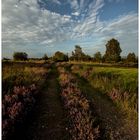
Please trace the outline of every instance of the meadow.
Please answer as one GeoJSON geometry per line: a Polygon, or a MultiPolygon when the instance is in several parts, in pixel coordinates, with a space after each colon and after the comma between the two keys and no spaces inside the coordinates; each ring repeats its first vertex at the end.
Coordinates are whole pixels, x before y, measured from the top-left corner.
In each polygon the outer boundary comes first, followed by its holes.
{"type": "Polygon", "coordinates": [[[78,73],[78,74],[86,79],[96,88],[97,88],[105,94],[108,94],[112,99],[113,100],[126,101],[130,102],[128,104],[128,107],[132,108],[136,110],[137,110],[137,108],[138,100],[137,102],[138,96],[138,69],[136,68],[123,68],[105,67],[101,67],[85,65],[75,65],[71,68],[74,73],[78,73]]]}
{"type": "MultiPolygon", "coordinates": [[[[138,69],[136,68],[116,67],[112,67],[111,65],[103,66],[98,65],[94,66],[85,64],[86,65],[77,64],[73,64],[71,67],[71,71],[77,75],[78,75],[78,77],[84,81],[89,83],[93,88],[97,94],[98,95],[95,95],[100,97],[99,102],[101,102],[102,104],[106,104],[108,102],[112,102],[118,109],[120,113],[121,112],[124,114],[120,116],[122,117],[123,115],[125,121],[124,121],[126,125],[123,129],[128,129],[125,127],[131,126],[131,130],[135,130],[134,134],[137,130],[138,120],[138,69]],[[107,97],[107,102],[104,102],[107,97]],[[104,99],[103,103],[102,98],[104,98],[104,99]]],[[[97,97],[95,97],[94,92],[92,93],[87,93],[87,94],[90,98],[94,98],[94,100],[98,100],[97,97]]],[[[84,90],[88,90],[84,82],[81,81],[81,86],[84,90]]],[[[109,105],[108,110],[110,110],[110,106],[109,105]]],[[[104,110],[104,107],[102,107],[102,110],[104,110]]]]}
{"type": "Polygon", "coordinates": [[[50,63],[38,62],[40,63],[32,62],[3,62],[2,65],[2,137],[7,140],[11,139],[19,139],[23,140],[28,139],[38,139],[47,137],[51,139],[82,140],[126,140],[124,139],[136,140],[138,136],[138,125],[137,127],[138,119],[138,68],[122,67],[117,67],[110,64],[100,65],[102,64],[89,63],[85,63],[60,62],[56,63],[52,62],[50,63]],[[25,126],[20,130],[20,126],[25,126]]]}

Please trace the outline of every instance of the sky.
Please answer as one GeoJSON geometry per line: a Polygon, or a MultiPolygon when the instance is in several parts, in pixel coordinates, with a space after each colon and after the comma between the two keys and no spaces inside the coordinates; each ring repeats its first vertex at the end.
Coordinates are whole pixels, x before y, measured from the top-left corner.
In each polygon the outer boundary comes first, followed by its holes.
{"type": "Polygon", "coordinates": [[[71,55],[71,52],[75,49],[74,45],[80,45],[84,53],[88,54],[92,56],[99,50],[103,55],[106,49],[105,45],[110,39],[115,38],[120,42],[120,46],[122,50],[121,56],[126,56],[129,52],[133,52],[138,56],[138,0],[2,0],[2,57],[12,58],[14,52],[26,52],[29,57],[42,57],[45,53],[49,56],[52,56],[56,51],[60,51],[71,55]]]}

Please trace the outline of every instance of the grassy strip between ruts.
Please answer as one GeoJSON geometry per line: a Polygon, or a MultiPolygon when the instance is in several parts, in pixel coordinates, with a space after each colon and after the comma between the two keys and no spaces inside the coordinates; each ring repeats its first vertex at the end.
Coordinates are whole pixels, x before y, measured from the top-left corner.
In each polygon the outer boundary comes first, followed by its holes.
{"type": "Polygon", "coordinates": [[[72,140],[94,140],[98,138],[99,136],[99,126],[93,127],[94,119],[95,119],[91,114],[89,101],[84,97],[81,91],[77,86],[77,81],[75,77],[70,73],[66,71],[64,67],[60,67],[59,65],[58,70],[60,74],[59,79],[62,90],[61,93],[62,100],[66,109],[68,113],[68,116],[70,120],[70,126],[69,131],[71,135],[72,140]]]}

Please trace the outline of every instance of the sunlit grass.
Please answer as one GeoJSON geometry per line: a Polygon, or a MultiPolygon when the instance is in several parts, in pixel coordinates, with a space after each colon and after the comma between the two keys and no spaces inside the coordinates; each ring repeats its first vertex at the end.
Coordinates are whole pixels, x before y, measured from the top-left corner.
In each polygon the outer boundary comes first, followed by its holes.
{"type": "Polygon", "coordinates": [[[43,78],[47,72],[47,71],[48,70],[43,67],[32,67],[25,65],[27,64],[20,65],[22,64],[17,65],[19,64],[14,64],[12,65],[3,65],[2,70],[2,82],[3,86],[2,88],[3,92],[7,92],[12,90],[14,86],[27,86],[34,83],[36,84],[40,84],[39,83],[43,78]]]}
{"type": "MultiPolygon", "coordinates": [[[[137,91],[138,79],[138,69],[134,68],[118,68],[98,67],[94,67],[92,71],[92,77],[93,81],[95,79],[101,79],[98,81],[102,82],[100,81],[104,78],[108,78],[106,80],[108,81],[103,81],[104,83],[106,82],[106,84],[110,85],[114,86],[113,85],[124,90],[136,92],[134,91],[137,91]]],[[[98,83],[100,84],[102,83],[98,83]]]]}
{"type": "Polygon", "coordinates": [[[71,68],[74,73],[78,73],[81,76],[87,79],[93,87],[98,89],[99,90],[103,93],[108,95],[120,105],[120,102],[122,102],[122,105],[127,108],[135,108],[137,111],[138,99],[138,69],[136,68],[125,68],[107,67],[101,67],[97,66],[85,65],[75,64],[77,65],[73,65],[72,68],[71,68]]]}

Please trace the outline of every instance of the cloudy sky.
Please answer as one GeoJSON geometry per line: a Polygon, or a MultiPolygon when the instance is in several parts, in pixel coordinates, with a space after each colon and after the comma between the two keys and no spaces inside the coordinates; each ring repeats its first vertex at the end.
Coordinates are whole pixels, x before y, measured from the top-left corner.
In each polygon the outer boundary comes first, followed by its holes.
{"type": "Polygon", "coordinates": [[[50,56],[59,50],[70,55],[73,50],[75,45],[80,45],[84,52],[92,56],[95,52],[100,51],[103,55],[105,50],[105,45],[109,39],[114,38],[118,39],[119,42],[122,49],[122,56],[126,55],[130,52],[135,52],[137,55],[138,49],[138,0],[2,0],[2,57],[12,57],[13,53],[19,51],[23,51],[28,53],[29,57],[42,57],[46,53],[50,56]]]}

